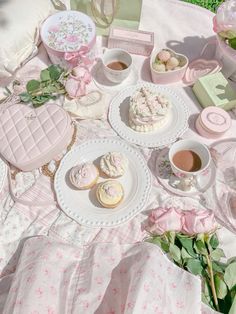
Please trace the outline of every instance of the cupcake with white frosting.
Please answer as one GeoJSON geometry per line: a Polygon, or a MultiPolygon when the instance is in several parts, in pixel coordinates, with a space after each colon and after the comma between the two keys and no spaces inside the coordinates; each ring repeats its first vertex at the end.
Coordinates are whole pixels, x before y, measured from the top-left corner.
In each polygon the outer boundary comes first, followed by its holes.
{"type": "Polygon", "coordinates": [[[70,172],[69,176],[71,184],[78,189],[83,190],[92,188],[96,183],[98,179],[99,175],[99,171],[97,168],[93,163],[88,162],[76,166],[71,169],[70,172]]]}
{"type": "Polygon", "coordinates": [[[168,121],[170,114],[171,102],[163,95],[152,91],[146,87],[142,87],[136,91],[130,100],[129,115],[129,121],[130,127],[136,131],[141,132],[149,132],[154,131],[165,125],[168,121]]]}
{"type": "Polygon", "coordinates": [[[120,152],[109,152],[102,157],[100,163],[100,167],[103,173],[107,175],[108,177],[115,178],[122,176],[125,172],[127,168],[128,164],[128,161],[126,157],[120,152]]]}
{"type": "Polygon", "coordinates": [[[115,180],[108,180],[99,184],[96,191],[97,200],[103,207],[108,208],[114,208],[118,206],[121,202],[123,199],[124,195],[124,191],[122,186],[121,183],[115,180]]]}

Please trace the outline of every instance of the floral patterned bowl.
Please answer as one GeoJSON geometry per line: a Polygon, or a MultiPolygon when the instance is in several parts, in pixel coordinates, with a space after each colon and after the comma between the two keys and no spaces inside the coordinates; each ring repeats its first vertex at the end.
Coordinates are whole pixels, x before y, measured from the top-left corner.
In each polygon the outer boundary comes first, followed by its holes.
{"type": "Polygon", "coordinates": [[[96,40],[96,34],[95,25],[90,17],[80,12],[68,10],[70,11],[62,11],[48,17],[44,22],[40,31],[42,41],[53,64],[58,64],[64,68],[70,69],[80,64],[87,65],[93,62],[94,56],[94,47],[96,40]]]}

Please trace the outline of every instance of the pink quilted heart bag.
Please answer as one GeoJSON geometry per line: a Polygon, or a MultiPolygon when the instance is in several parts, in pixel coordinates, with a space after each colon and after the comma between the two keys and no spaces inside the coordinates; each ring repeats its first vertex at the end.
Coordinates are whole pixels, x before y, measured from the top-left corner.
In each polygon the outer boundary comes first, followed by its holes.
{"type": "Polygon", "coordinates": [[[23,171],[29,171],[38,168],[47,163],[60,154],[68,145],[72,138],[73,128],[71,119],[68,113],[62,108],[55,104],[47,104],[39,108],[33,109],[22,104],[17,104],[9,107],[0,114],[0,153],[2,157],[17,168],[23,171]]]}

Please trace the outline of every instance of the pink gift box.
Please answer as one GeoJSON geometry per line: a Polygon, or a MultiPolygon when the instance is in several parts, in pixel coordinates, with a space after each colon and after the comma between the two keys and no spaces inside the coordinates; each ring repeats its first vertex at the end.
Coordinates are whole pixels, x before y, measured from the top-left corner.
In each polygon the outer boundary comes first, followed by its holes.
{"type": "Polygon", "coordinates": [[[96,31],[94,22],[92,21],[90,17],[80,12],[70,10],[59,12],[48,17],[44,22],[41,28],[40,33],[42,41],[53,64],[57,64],[66,69],[71,69],[79,64],[88,65],[92,63],[95,57],[94,46],[96,42],[96,31]]]}
{"type": "Polygon", "coordinates": [[[111,27],[110,30],[108,41],[108,48],[120,48],[125,50],[129,52],[130,53],[137,54],[145,56],[149,56],[151,53],[153,49],[154,45],[154,33],[152,32],[141,31],[123,28],[117,27],[111,27]]]}

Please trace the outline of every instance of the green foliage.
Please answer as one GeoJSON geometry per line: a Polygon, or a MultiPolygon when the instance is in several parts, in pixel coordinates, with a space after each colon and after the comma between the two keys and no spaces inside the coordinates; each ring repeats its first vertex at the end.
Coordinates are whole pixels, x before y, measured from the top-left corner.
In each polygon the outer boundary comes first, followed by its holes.
{"type": "Polygon", "coordinates": [[[213,12],[216,12],[217,7],[224,1],[222,0],[183,0],[186,2],[198,5],[207,9],[213,12]]]}
{"type": "Polygon", "coordinates": [[[56,65],[52,65],[47,68],[41,71],[40,76],[40,80],[36,80],[34,79],[29,81],[26,86],[26,91],[20,94],[20,98],[22,102],[27,103],[32,103],[35,108],[40,106],[52,99],[56,99],[60,94],[65,94],[65,89],[63,85],[60,81],[61,77],[66,77],[67,74],[65,72],[60,66],[56,65]]]}
{"type": "Polygon", "coordinates": [[[220,260],[226,256],[223,251],[219,246],[219,242],[216,234],[201,234],[194,236],[190,236],[183,234],[172,232],[166,232],[165,234],[152,236],[146,241],[159,245],[162,249],[179,267],[183,268],[193,274],[201,277],[202,281],[202,301],[215,310],[225,313],[234,314],[236,310],[236,257],[231,258],[227,262],[223,262],[220,260]]]}

